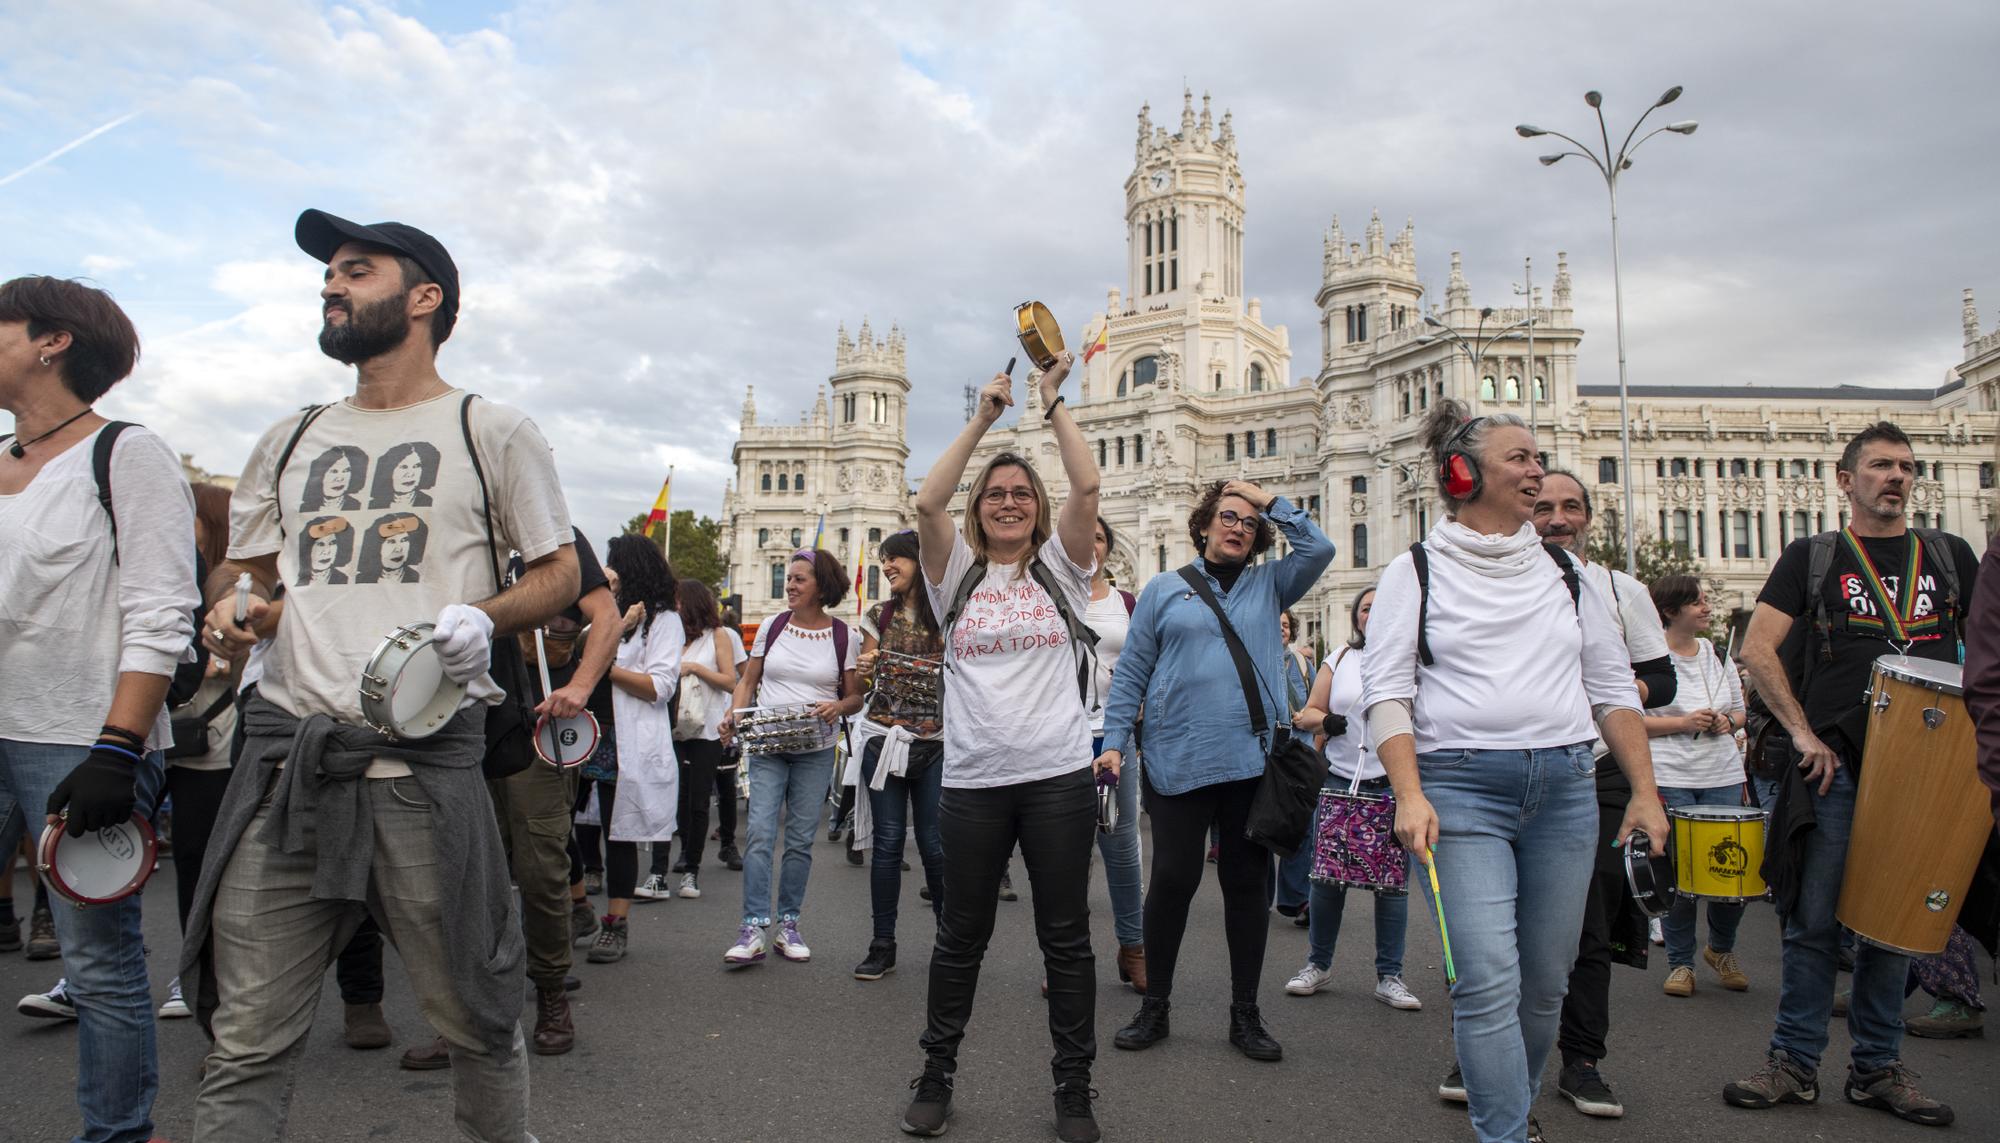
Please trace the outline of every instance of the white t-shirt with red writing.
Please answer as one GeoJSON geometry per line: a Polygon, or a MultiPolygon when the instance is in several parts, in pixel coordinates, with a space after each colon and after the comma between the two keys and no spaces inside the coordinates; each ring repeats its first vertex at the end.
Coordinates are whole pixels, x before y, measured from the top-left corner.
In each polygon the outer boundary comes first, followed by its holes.
{"type": "MultiPolygon", "coordinates": [[[[984,788],[1039,781],[1090,766],[1091,730],[1077,683],[1078,657],[1061,616],[1047,592],[1021,566],[993,564],[970,597],[958,622],[946,639],[942,785],[954,788],[984,788]]],[[[1040,558],[1075,615],[1087,609],[1094,567],[1079,567],[1069,557],[1059,538],[1052,538],[1040,549],[1040,558]]],[[[961,535],[955,535],[943,582],[926,584],[934,611],[945,616],[958,585],[974,565],[976,556],[961,535]]]]}

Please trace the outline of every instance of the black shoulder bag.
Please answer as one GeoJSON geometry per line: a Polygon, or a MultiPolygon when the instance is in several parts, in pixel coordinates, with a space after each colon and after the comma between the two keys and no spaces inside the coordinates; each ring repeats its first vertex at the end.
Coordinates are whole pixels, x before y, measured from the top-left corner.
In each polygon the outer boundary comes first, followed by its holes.
{"type": "Polygon", "coordinates": [[[1306,741],[1282,727],[1273,732],[1265,715],[1254,667],[1249,655],[1206,580],[1191,564],[1180,569],[1179,574],[1216,615],[1244,691],[1251,730],[1261,743],[1271,734],[1264,772],[1253,797],[1244,836],[1283,857],[1292,857],[1307,840],[1317,799],[1328,772],[1327,760],[1306,741]]]}

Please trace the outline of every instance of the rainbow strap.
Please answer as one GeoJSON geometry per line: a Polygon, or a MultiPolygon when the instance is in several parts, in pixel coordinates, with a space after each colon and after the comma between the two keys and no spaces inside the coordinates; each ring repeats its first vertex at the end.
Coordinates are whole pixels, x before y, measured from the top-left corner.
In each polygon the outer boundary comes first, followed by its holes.
{"type": "Polygon", "coordinates": [[[1895,643],[1907,645],[1912,639],[1912,633],[1934,629],[1940,617],[1934,613],[1919,619],[1913,614],[1924,548],[1921,536],[1913,531],[1907,533],[1909,540],[1907,563],[1902,579],[1902,597],[1900,609],[1866,550],[1855,535],[1850,524],[1841,534],[1855,557],[1881,609],[1882,618],[1849,614],[1849,628],[1886,632],[1886,637],[1895,643]]]}

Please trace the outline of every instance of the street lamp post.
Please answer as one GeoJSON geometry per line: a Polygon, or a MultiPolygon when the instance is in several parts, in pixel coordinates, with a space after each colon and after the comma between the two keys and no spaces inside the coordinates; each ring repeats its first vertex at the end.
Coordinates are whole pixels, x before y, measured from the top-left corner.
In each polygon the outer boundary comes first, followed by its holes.
{"type": "Polygon", "coordinates": [[[1624,491],[1624,538],[1628,572],[1637,573],[1634,510],[1634,475],[1631,464],[1629,392],[1627,377],[1616,198],[1618,174],[1632,166],[1631,155],[1647,140],[1664,131],[1689,136],[1699,127],[1696,120],[1677,121],[1655,129],[1634,142],[1634,138],[1651,112],[1676,101],[1684,89],[1677,85],[1668,89],[1635,123],[1614,155],[1609,143],[1608,131],[1601,108],[1602,95],[1594,90],[1585,93],[1585,101],[1597,115],[1603,149],[1602,156],[1568,135],[1526,124],[1516,126],[1517,134],[1526,139],[1550,134],[1570,144],[1574,150],[1540,156],[1541,163],[1547,167],[1574,153],[1588,159],[1604,178],[1609,196],[1621,426],[1622,480],[1624,491]]]}
{"type": "Polygon", "coordinates": [[[1474,377],[1478,378],[1481,362],[1494,343],[1513,337],[1524,328],[1531,328],[1533,318],[1532,309],[1528,317],[1498,330],[1491,336],[1483,335],[1484,322],[1496,312],[1491,306],[1479,310],[1480,320],[1472,339],[1468,340],[1456,329],[1439,320],[1432,314],[1424,314],[1423,323],[1436,332],[1424,334],[1417,340],[1424,342],[1442,340],[1450,342],[1466,352],[1473,368],[1474,377]]]}

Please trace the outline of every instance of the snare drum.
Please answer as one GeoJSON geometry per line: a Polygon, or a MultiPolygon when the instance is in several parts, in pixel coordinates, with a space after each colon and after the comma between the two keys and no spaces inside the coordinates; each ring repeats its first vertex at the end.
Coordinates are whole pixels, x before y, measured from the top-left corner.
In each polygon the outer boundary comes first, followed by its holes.
{"type": "Polygon", "coordinates": [[[1680,896],[1738,903],[1765,897],[1769,891],[1760,871],[1763,862],[1767,820],[1761,809],[1739,806],[1694,805],[1667,808],[1673,838],[1675,886],[1680,896]]]}
{"type": "Polygon", "coordinates": [[[45,827],[37,849],[37,869],[50,890],[80,908],[113,903],[139,892],[153,871],[158,849],[154,830],[146,819],[135,814],[128,822],[75,837],[68,836],[62,822],[45,827]]]}
{"type": "Polygon", "coordinates": [[[741,708],[735,711],[734,735],[746,755],[764,755],[810,753],[831,747],[835,741],[836,729],[813,714],[816,703],[790,704],[741,708]]]}
{"type": "Polygon", "coordinates": [[[1312,882],[1346,888],[1358,888],[1393,894],[1407,892],[1408,856],[1394,834],[1395,801],[1392,795],[1322,789],[1319,798],[1314,849],[1309,875],[1312,882]]]}
{"type": "Polygon", "coordinates": [[[425,738],[437,732],[453,718],[465,696],[467,686],[449,679],[432,640],[434,623],[418,623],[399,627],[383,639],[363,670],[359,691],[365,723],[382,734],[407,741],[425,738]]]}
{"type": "Polygon", "coordinates": [[[1867,696],[1867,731],[1837,917],[1860,938],[1891,951],[1918,957],[1943,951],[1993,826],[1988,793],[1979,780],[1973,724],[1962,699],[1962,670],[1958,664],[1894,655],[1876,659],[1867,696]]]}
{"type": "Polygon", "coordinates": [[[537,722],[533,741],[536,752],[545,761],[565,770],[582,764],[595,752],[600,736],[600,728],[592,712],[585,710],[575,717],[558,719],[544,714],[537,722]]]}

